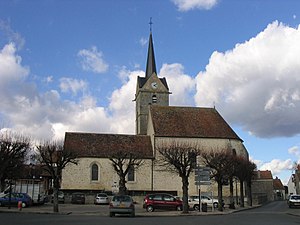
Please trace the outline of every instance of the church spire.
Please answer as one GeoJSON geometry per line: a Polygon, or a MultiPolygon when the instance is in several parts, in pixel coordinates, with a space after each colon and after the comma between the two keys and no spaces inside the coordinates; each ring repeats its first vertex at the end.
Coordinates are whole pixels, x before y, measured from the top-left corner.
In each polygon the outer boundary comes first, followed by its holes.
{"type": "Polygon", "coordinates": [[[155,61],[154,50],[152,36],[152,23],[151,19],[153,18],[150,18],[150,33],[148,49],[148,53],[146,69],[146,76],[147,80],[154,72],[157,74],[156,69],[156,65],[155,61]]]}

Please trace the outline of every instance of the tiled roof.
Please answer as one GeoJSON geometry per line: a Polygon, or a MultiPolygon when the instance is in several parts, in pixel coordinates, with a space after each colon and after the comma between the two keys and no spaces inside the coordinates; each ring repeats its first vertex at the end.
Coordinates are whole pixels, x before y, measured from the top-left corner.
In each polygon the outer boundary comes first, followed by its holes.
{"type": "Polygon", "coordinates": [[[276,177],[276,179],[273,179],[273,184],[274,190],[284,190],[284,187],[281,181],[281,180],[276,177]]]}
{"type": "Polygon", "coordinates": [[[273,180],[272,174],[271,171],[267,170],[266,171],[262,171],[258,170],[259,171],[254,171],[254,180],[263,180],[268,179],[273,180]]]}
{"type": "Polygon", "coordinates": [[[93,157],[108,158],[114,153],[121,151],[130,153],[133,152],[137,154],[142,156],[142,158],[153,158],[153,152],[150,137],[145,135],[128,135],[110,134],[88,133],[80,133],[66,132],[65,139],[64,148],[75,152],[81,157],[93,157]]]}
{"type": "Polygon", "coordinates": [[[155,135],[163,137],[187,137],[210,138],[224,138],[237,139],[241,140],[238,136],[227,123],[217,111],[216,109],[212,108],[184,107],[162,106],[158,106],[152,105],[150,109],[152,119],[154,128],[155,135]]]}

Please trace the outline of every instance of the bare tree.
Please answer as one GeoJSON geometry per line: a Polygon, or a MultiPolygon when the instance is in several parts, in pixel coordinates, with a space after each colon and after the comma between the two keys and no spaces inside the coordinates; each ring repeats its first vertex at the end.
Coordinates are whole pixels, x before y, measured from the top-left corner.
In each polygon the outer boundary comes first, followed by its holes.
{"type": "Polygon", "coordinates": [[[59,212],[58,201],[58,191],[60,187],[60,183],[61,179],[62,171],[69,163],[76,164],[76,166],[78,162],[76,153],[73,152],[68,150],[64,149],[63,141],[47,141],[49,142],[45,142],[42,144],[37,146],[38,151],[39,155],[38,158],[41,164],[44,165],[45,170],[50,174],[53,180],[53,211],[55,212],[59,212]]]}
{"type": "Polygon", "coordinates": [[[199,148],[190,144],[174,142],[170,144],[165,144],[155,148],[160,154],[161,156],[159,160],[159,165],[166,169],[167,171],[172,172],[178,174],[181,178],[182,182],[183,200],[183,213],[188,213],[189,208],[188,203],[188,194],[189,182],[188,180],[191,172],[196,168],[197,156],[199,156],[201,152],[199,148]]]}
{"type": "Polygon", "coordinates": [[[0,173],[1,191],[3,191],[5,187],[5,179],[11,179],[16,178],[21,171],[25,161],[27,153],[30,149],[31,144],[30,139],[18,134],[10,132],[6,132],[4,133],[0,133],[0,173]]]}
{"type": "Polygon", "coordinates": [[[242,157],[236,157],[236,161],[235,172],[234,171],[235,176],[239,179],[240,185],[240,202],[241,202],[240,206],[243,207],[244,207],[244,182],[246,181],[248,185],[248,194],[250,194],[249,198],[248,199],[248,204],[252,205],[251,185],[251,181],[253,176],[254,170],[255,172],[256,167],[255,163],[251,162],[246,158],[242,157]]]}
{"type": "Polygon", "coordinates": [[[129,152],[120,151],[113,153],[109,158],[109,159],[112,163],[112,165],[114,169],[117,173],[119,177],[119,194],[126,194],[127,192],[126,181],[126,177],[130,169],[137,170],[143,163],[144,162],[141,155],[133,152],[129,152]]]}
{"type": "Polygon", "coordinates": [[[204,164],[212,169],[212,172],[211,177],[214,178],[217,183],[218,187],[218,200],[219,204],[218,207],[219,211],[223,211],[223,202],[222,187],[224,182],[229,179],[231,175],[233,172],[233,156],[231,152],[229,149],[225,149],[221,151],[215,150],[207,151],[202,154],[202,157],[204,164]]]}

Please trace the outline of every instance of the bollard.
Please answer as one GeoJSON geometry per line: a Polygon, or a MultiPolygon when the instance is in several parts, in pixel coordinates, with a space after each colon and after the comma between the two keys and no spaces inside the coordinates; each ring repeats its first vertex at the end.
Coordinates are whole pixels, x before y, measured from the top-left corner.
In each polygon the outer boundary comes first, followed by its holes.
{"type": "Polygon", "coordinates": [[[22,209],[22,201],[18,201],[18,208],[20,212],[22,209]]]}

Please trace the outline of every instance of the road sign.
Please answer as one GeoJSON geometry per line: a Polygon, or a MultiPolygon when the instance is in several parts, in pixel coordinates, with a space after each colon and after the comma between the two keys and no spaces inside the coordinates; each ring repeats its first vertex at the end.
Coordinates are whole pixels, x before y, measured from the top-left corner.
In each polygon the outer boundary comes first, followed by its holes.
{"type": "Polygon", "coordinates": [[[195,170],[195,185],[209,185],[211,184],[210,179],[210,173],[211,169],[208,167],[197,167],[195,170]]]}
{"type": "Polygon", "coordinates": [[[195,181],[195,185],[199,186],[202,185],[211,185],[211,182],[209,181],[195,181]]]}

